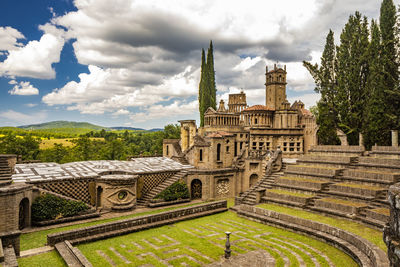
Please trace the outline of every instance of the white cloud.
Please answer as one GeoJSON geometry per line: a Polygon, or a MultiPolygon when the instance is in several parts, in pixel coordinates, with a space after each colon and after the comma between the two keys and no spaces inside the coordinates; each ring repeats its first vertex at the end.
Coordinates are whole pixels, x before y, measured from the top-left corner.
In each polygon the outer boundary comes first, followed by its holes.
{"type": "Polygon", "coordinates": [[[25,39],[24,35],[17,30],[11,27],[0,27],[0,51],[10,50],[14,50],[21,46],[22,46],[22,44],[17,42],[18,39],[25,39]]]}
{"type": "Polygon", "coordinates": [[[182,115],[188,115],[196,113],[198,110],[198,101],[194,101],[187,103],[181,103],[180,101],[176,101],[166,106],[161,105],[157,105],[151,106],[144,112],[134,114],[129,117],[136,122],[144,122],[148,120],[153,120],[168,117],[182,115]]]}
{"type": "MultiPolygon", "coordinates": [[[[39,90],[37,88],[33,87],[33,85],[28,82],[21,81],[19,84],[15,84],[15,86],[8,92],[12,95],[37,95],[39,94],[39,90]]],[[[13,84],[15,83],[10,83],[13,84]]],[[[12,81],[14,81],[13,79],[12,81]]]]}
{"type": "Polygon", "coordinates": [[[113,115],[117,116],[122,115],[126,115],[130,114],[129,110],[123,109],[119,109],[119,110],[113,113],[113,115]]]}
{"type": "Polygon", "coordinates": [[[29,42],[24,46],[10,50],[6,60],[0,63],[0,75],[5,76],[10,76],[29,77],[43,79],[54,79],[56,74],[52,66],[53,63],[59,62],[60,58],[60,54],[65,41],[63,35],[64,35],[64,31],[49,24],[47,24],[39,27],[44,33],[39,41],[34,40],[29,42]]]}
{"type": "Polygon", "coordinates": [[[0,118],[3,118],[13,122],[13,123],[20,124],[26,124],[39,123],[44,121],[47,117],[47,113],[43,112],[43,111],[31,114],[26,114],[22,113],[12,110],[8,110],[6,111],[0,112],[0,118]]]}
{"type": "Polygon", "coordinates": [[[305,105],[305,107],[309,109],[311,107],[316,105],[320,98],[320,94],[316,93],[306,93],[308,94],[301,95],[294,97],[289,97],[288,100],[290,103],[294,103],[294,101],[299,100],[301,100],[305,105]]]}
{"type": "Polygon", "coordinates": [[[36,106],[39,104],[33,103],[28,103],[24,105],[31,108],[36,106]]]}

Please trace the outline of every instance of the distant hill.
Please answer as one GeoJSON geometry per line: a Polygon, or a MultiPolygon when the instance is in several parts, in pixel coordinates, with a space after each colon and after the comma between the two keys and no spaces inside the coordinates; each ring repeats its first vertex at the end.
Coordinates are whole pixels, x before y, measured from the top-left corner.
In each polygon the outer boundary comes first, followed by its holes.
{"type": "Polygon", "coordinates": [[[54,121],[50,122],[45,123],[28,125],[18,126],[18,128],[25,129],[36,130],[51,129],[58,128],[56,129],[65,128],[81,128],[93,130],[101,130],[103,129],[108,130],[108,128],[106,127],[100,126],[85,122],[62,121],[61,121],[54,121]]]}
{"type": "Polygon", "coordinates": [[[126,130],[141,131],[148,131],[142,128],[126,127],[110,127],[109,129],[121,131],[119,130],[126,130]]]}

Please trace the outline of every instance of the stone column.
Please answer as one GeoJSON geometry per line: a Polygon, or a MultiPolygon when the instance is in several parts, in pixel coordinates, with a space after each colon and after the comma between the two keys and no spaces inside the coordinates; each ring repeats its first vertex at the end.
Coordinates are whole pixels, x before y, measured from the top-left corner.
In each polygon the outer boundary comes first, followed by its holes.
{"type": "Polygon", "coordinates": [[[364,144],[363,138],[363,134],[361,133],[359,133],[359,146],[361,146],[361,148],[364,144]]]}
{"type": "Polygon", "coordinates": [[[398,130],[393,130],[391,131],[392,137],[392,145],[393,147],[397,147],[399,146],[398,141],[398,130]]]}

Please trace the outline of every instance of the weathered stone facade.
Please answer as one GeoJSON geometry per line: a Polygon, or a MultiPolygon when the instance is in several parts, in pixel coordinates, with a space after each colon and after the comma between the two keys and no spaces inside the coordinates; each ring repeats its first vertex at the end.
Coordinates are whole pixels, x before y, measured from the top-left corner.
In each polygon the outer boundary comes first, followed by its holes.
{"type": "Polygon", "coordinates": [[[400,266],[400,184],[399,183],[392,185],[389,189],[388,196],[390,207],[390,216],[389,223],[385,226],[383,238],[386,245],[389,251],[387,251],[391,266],[400,266]]]}
{"type": "Polygon", "coordinates": [[[286,100],[286,67],[279,69],[276,65],[269,71],[266,67],[266,105],[247,106],[246,95],[243,91],[237,94],[230,94],[227,109],[223,100],[221,100],[218,109],[208,108],[204,115],[205,126],[198,129],[194,120],[181,120],[181,140],[163,140],[163,155],[182,162],[187,162],[196,168],[189,173],[187,178],[189,186],[193,180],[202,185],[201,199],[216,199],[228,196],[233,197],[247,190],[264,176],[267,163],[271,152],[281,149],[285,157],[296,157],[308,151],[316,142],[316,134],[317,128],[314,116],[306,109],[301,101],[297,101],[292,105],[286,100]]]}

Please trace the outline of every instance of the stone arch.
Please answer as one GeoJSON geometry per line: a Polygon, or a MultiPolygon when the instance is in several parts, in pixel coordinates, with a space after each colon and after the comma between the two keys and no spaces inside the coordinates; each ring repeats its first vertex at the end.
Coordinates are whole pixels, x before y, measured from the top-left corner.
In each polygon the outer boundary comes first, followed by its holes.
{"type": "Polygon", "coordinates": [[[28,198],[24,198],[20,201],[19,208],[19,215],[18,219],[19,227],[20,230],[28,226],[29,226],[30,206],[29,200],[28,198]]]}
{"type": "Polygon", "coordinates": [[[252,174],[249,179],[249,185],[250,187],[256,184],[258,180],[258,175],[256,174],[252,174]]]}
{"type": "Polygon", "coordinates": [[[191,199],[201,199],[202,197],[202,184],[201,180],[197,179],[193,179],[191,183],[191,199]]]}

